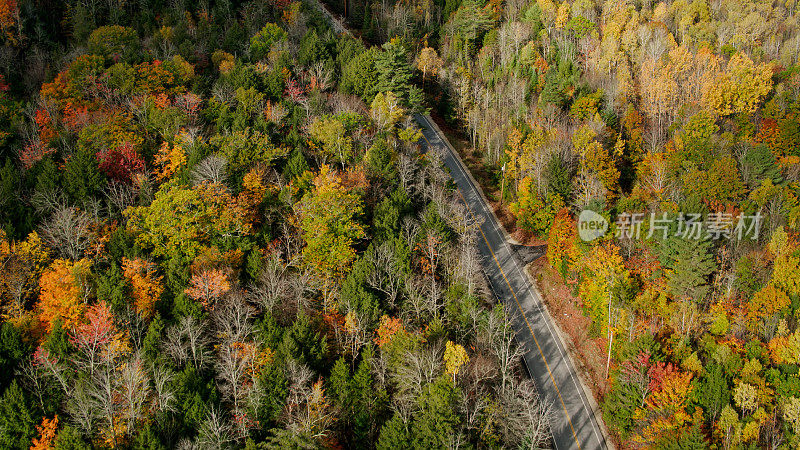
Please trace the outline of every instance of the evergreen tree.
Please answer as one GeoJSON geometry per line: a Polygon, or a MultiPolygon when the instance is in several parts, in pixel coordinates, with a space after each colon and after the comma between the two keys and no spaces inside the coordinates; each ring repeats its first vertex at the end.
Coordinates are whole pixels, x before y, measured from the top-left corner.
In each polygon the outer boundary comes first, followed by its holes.
{"type": "Polygon", "coordinates": [[[413,106],[410,102],[411,79],[413,74],[411,65],[409,63],[408,53],[406,49],[399,40],[393,39],[382,46],[383,50],[376,59],[375,64],[378,74],[377,87],[379,92],[391,92],[395,94],[404,106],[409,107],[413,106]]]}
{"type": "Polygon", "coordinates": [[[25,394],[18,384],[16,380],[13,380],[0,399],[0,447],[7,449],[15,449],[26,450],[30,447],[33,437],[37,435],[35,427],[38,421],[34,418],[35,414],[30,407],[30,403],[25,394]]]}
{"type": "Polygon", "coordinates": [[[772,151],[765,145],[761,144],[753,147],[748,151],[745,157],[745,164],[749,172],[749,183],[751,187],[757,187],[762,180],[768,180],[777,185],[783,181],[783,176],[772,151]]]}
{"type": "Polygon", "coordinates": [[[396,413],[381,427],[379,438],[376,447],[379,450],[392,450],[400,448],[407,448],[411,439],[408,428],[403,422],[402,417],[396,413]]]}
{"type": "Polygon", "coordinates": [[[675,298],[682,300],[692,300],[701,302],[710,291],[709,283],[711,274],[717,270],[717,265],[713,255],[713,242],[708,239],[694,239],[677,236],[672,236],[662,242],[660,259],[662,264],[667,270],[667,278],[668,284],[675,298]]]}
{"type": "Polygon", "coordinates": [[[98,163],[91,149],[86,148],[82,148],[66,160],[63,175],[63,181],[64,189],[74,203],[81,204],[99,193],[100,189],[105,182],[105,177],[99,169],[98,163]]]}
{"type": "Polygon", "coordinates": [[[459,418],[455,408],[457,398],[459,394],[457,389],[453,387],[452,382],[447,376],[442,376],[433,383],[426,386],[418,402],[419,411],[412,420],[411,431],[412,446],[417,449],[448,448],[447,439],[454,434],[459,418]]]}

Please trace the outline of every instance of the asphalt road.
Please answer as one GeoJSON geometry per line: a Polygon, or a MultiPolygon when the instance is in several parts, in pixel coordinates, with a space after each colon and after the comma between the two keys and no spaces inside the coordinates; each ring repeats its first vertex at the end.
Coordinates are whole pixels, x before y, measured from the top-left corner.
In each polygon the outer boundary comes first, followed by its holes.
{"type": "MultiPolygon", "coordinates": [[[[517,341],[525,347],[524,362],[544,401],[551,405],[551,427],[554,445],[557,450],[572,449],[588,450],[609,448],[596,420],[595,416],[582,388],[574,366],[555,330],[555,326],[546,312],[538,295],[529,282],[489,208],[480,194],[479,188],[473,184],[455,151],[429,116],[415,114],[415,119],[421,127],[427,145],[444,148],[445,162],[457,186],[458,191],[469,212],[481,222],[478,246],[482,256],[483,267],[494,292],[507,306],[516,334],[517,341]]],[[[311,4],[320,10],[329,21],[336,32],[350,34],[346,27],[317,0],[310,0],[311,4]]]]}
{"type": "Polygon", "coordinates": [[[430,117],[417,114],[415,118],[421,127],[427,145],[444,149],[444,161],[457,185],[458,191],[468,210],[481,224],[478,245],[483,261],[483,267],[494,292],[506,305],[512,319],[517,339],[525,348],[524,361],[539,390],[541,396],[551,407],[551,427],[555,449],[603,449],[608,447],[591,407],[580,384],[575,368],[549,316],[544,309],[542,302],[523,271],[489,207],[470,178],[454,150],[430,117]]]}

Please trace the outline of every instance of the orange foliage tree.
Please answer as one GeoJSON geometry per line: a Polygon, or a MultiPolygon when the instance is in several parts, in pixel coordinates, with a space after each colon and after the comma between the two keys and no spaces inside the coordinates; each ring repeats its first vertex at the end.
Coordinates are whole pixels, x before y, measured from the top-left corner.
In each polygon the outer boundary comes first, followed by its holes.
{"type": "Polygon", "coordinates": [[[199,271],[192,276],[189,287],[185,289],[185,293],[195,300],[199,300],[207,309],[213,309],[217,300],[230,290],[231,286],[228,280],[228,275],[224,269],[205,269],[199,271]]]}
{"type": "Polygon", "coordinates": [[[102,360],[111,361],[116,357],[126,353],[128,348],[123,335],[114,324],[113,315],[107,302],[103,301],[88,308],[85,314],[85,322],[78,324],[72,332],[72,342],[88,357],[89,369],[93,371],[94,365],[102,360]]]}
{"type": "Polygon", "coordinates": [[[562,208],[556,215],[551,226],[548,238],[547,254],[547,259],[552,267],[559,271],[559,272],[565,278],[568,272],[578,258],[578,250],[576,246],[577,233],[576,232],[576,225],[567,208],[562,208]]]}
{"type": "Polygon", "coordinates": [[[20,36],[17,31],[20,20],[20,12],[17,0],[0,0],[0,35],[1,35],[12,44],[16,44],[20,36]]]}
{"type": "Polygon", "coordinates": [[[140,258],[128,259],[123,257],[123,273],[125,277],[131,285],[135,309],[138,314],[145,318],[151,318],[154,311],[154,304],[160,297],[164,290],[162,283],[162,277],[156,274],[156,265],[140,258]]]}
{"type": "Polygon", "coordinates": [[[654,365],[651,369],[649,388],[651,393],[647,398],[644,407],[636,410],[634,418],[640,421],[642,427],[632,440],[641,445],[651,445],[667,436],[675,436],[680,428],[692,420],[691,415],[685,410],[692,387],[691,382],[692,374],[688,372],[682,372],[678,370],[671,364],[661,364],[654,365]]]}
{"type": "Polygon", "coordinates": [[[58,425],[58,417],[56,414],[53,419],[43,418],[41,425],[37,425],[38,438],[34,438],[31,445],[30,450],[49,450],[53,448],[53,442],[55,438],[58,425]]]}
{"type": "Polygon", "coordinates": [[[377,335],[374,340],[375,344],[381,347],[391,341],[391,338],[400,331],[404,331],[404,326],[402,322],[399,318],[393,318],[384,314],[380,320],[380,324],[376,332],[377,335]]]}
{"type": "Polygon", "coordinates": [[[40,321],[45,327],[48,333],[52,330],[57,321],[61,321],[63,327],[69,329],[78,325],[86,309],[86,279],[90,272],[91,263],[85,259],[75,262],[59,259],[52,263],[40,278],[40,294],[37,308],[40,321]]]}

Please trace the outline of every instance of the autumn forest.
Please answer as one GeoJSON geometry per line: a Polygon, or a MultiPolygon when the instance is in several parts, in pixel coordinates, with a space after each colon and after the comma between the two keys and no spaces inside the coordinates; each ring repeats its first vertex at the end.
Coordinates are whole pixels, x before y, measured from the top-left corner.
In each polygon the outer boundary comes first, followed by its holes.
{"type": "Polygon", "coordinates": [[[420,116],[439,125],[517,249],[531,280],[538,288],[593,403],[609,447],[624,449],[800,449],[800,10],[795,0],[378,0],[0,0],[0,449],[556,448],[550,425],[556,412],[526,366],[526,347],[512,324],[517,312],[487,280],[480,230],[444,163],[445,155],[422,135],[420,116]]]}

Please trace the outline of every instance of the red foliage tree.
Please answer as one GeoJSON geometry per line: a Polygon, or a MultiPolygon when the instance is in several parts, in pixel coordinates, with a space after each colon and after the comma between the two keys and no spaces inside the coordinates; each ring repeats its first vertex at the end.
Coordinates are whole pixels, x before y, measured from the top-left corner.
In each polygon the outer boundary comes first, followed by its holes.
{"type": "Polygon", "coordinates": [[[113,322],[113,316],[107,302],[103,301],[98,304],[91,306],[85,314],[86,322],[78,325],[73,333],[71,340],[73,344],[82,349],[96,349],[106,347],[114,340],[117,335],[116,329],[113,322]]]}
{"type": "Polygon", "coordinates": [[[136,173],[141,173],[145,171],[145,162],[136,151],[132,144],[126,142],[116,148],[98,152],[96,156],[99,162],[99,168],[110,178],[127,183],[130,183],[136,173]]]}

